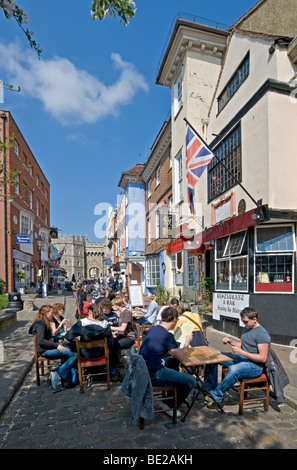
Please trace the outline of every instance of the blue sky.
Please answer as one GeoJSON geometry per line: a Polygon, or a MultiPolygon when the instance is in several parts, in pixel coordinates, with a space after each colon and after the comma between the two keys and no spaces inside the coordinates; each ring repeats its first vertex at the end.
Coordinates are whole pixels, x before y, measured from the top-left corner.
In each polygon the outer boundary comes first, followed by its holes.
{"type": "Polygon", "coordinates": [[[90,14],[92,0],[53,0],[49,1],[19,0],[18,4],[29,14],[28,28],[34,32],[34,38],[43,50],[40,58],[31,50],[23,33],[13,20],[7,21],[0,11],[0,81],[22,87],[21,93],[4,91],[4,102],[0,106],[11,112],[32,151],[51,185],[51,207],[50,224],[59,228],[61,234],[86,234],[91,241],[99,241],[94,232],[94,227],[99,215],[94,214],[95,206],[100,203],[115,205],[122,188],[117,188],[122,173],[137,163],[144,163],[152,145],[163,123],[170,115],[170,88],[154,84],[158,68],[177,16],[192,20],[196,15],[196,22],[226,28],[237,20],[241,15],[255,4],[256,0],[135,0],[137,7],[136,15],[126,28],[117,17],[94,21],[90,14]]]}

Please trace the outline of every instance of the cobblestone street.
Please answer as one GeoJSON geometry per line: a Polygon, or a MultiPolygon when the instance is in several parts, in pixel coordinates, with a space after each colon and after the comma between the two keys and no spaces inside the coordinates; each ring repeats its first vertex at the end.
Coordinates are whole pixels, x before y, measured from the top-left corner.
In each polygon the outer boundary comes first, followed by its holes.
{"type": "Polygon", "coordinates": [[[176,426],[166,414],[158,414],[153,422],[146,423],[144,431],[130,424],[130,410],[129,399],[120,390],[120,383],[113,383],[109,392],[104,382],[93,382],[82,395],[77,387],[57,392],[52,391],[47,376],[42,377],[41,386],[36,386],[34,368],[28,375],[24,383],[0,421],[1,449],[115,449],[271,449],[296,449],[297,445],[296,425],[297,419],[297,412],[286,405],[274,406],[271,399],[268,413],[264,413],[262,404],[254,404],[244,411],[243,416],[239,416],[235,396],[226,399],[225,414],[221,414],[217,409],[204,406],[203,401],[196,403],[185,423],[179,420],[176,426]]]}

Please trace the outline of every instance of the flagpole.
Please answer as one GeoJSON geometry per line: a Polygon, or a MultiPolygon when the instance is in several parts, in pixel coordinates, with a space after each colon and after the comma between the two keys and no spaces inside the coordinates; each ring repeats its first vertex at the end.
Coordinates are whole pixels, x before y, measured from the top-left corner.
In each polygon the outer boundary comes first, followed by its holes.
{"type": "MultiPolygon", "coordinates": [[[[234,180],[244,191],[250,198],[257,207],[257,208],[261,208],[262,206],[260,202],[258,201],[257,203],[256,201],[251,195],[244,187],[240,182],[232,173],[222,161],[217,157],[215,153],[210,150],[213,154],[214,156],[217,160],[225,169],[232,177],[234,180]]],[[[205,141],[203,140],[199,134],[194,128],[188,121],[185,117],[184,120],[192,129],[199,137],[207,148],[209,148],[205,141]]]]}

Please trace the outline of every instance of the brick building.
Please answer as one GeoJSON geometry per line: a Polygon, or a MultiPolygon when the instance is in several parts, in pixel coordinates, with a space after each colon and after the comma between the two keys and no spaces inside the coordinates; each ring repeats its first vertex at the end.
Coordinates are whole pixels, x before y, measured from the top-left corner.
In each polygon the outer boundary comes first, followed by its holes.
{"type": "Polygon", "coordinates": [[[50,255],[50,185],[21,132],[9,111],[0,111],[0,140],[7,144],[6,150],[1,151],[0,160],[3,167],[2,175],[3,183],[0,188],[0,276],[6,283],[7,292],[17,291],[19,287],[30,287],[32,283],[37,283],[40,267],[42,271],[42,279],[48,283],[48,266],[50,255]],[[14,138],[13,143],[9,144],[11,136],[14,138]]]}
{"type": "Polygon", "coordinates": [[[166,265],[165,254],[166,244],[171,241],[172,235],[172,169],[171,146],[171,119],[167,119],[164,123],[152,146],[150,155],[141,174],[141,177],[145,183],[146,188],[145,193],[146,235],[145,257],[146,259],[146,290],[153,291],[157,284],[165,285],[165,275],[166,265]]]}

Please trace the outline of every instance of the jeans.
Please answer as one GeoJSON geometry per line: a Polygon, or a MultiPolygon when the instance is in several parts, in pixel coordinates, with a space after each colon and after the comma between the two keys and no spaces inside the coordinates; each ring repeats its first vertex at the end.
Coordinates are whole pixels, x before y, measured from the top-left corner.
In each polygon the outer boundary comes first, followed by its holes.
{"type": "Polygon", "coordinates": [[[145,318],[146,317],[142,317],[133,321],[135,322],[133,323],[144,324],[150,324],[150,321],[145,318]]]}
{"type": "Polygon", "coordinates": [[[205,383],[207,387],[212,393],[215,399],[219,400],[224,397],[225,392],[231,388],[239,379],[244,378],[254,378],[259,376],[262,374],[263,368],[259,366],[252,362],[244,356],[240,355],[235,355],[231,353],[225,353],[223,354],[231,358],[234,362],[222,362],[221,365],[228,368],[228,372],[223,380],[220,384],[217,384],[217,366],[213,367],[206,382],[205,383]]]}
{"type": "Polygon", "coordinates": [[[152,384],[156,386],[161,385],[159,386],[165,385],[163,386],[176,385],[177,387],[177,406],[178,408],[187,397],[191,391],[196,385],[196,381],[195,377],[187,373],[183,373],[167,367],[163,367],[156,372],[151,378],[152,384]]]}
{"type": "Polygon", "coordinates": [[[64,358],[66,359],[64,363],[57,369],[57,373],[64,379],[67,377],[71,369],[72,365],[76,362],[77,358],[77,353],[72,351],[67,347],[64,348],[67,349],[63,352],[59,351],[55,349],[48,350],[43,353],[42,352],[42,357],[49,358],[49,359],[60,358],[64,358]]]}

